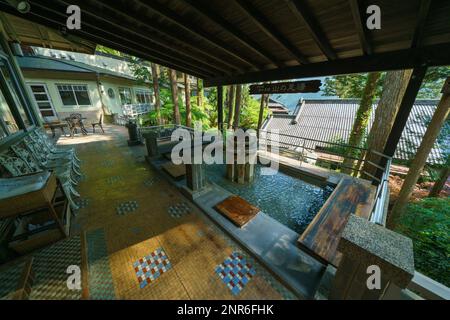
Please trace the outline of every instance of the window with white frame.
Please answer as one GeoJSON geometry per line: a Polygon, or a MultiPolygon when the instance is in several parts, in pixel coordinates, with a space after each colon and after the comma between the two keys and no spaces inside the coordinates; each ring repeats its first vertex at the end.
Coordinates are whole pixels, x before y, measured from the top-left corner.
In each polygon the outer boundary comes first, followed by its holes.
{"type": "Polygon", "coordinates": [[[123,105],[127,104],[131,104],[132,102],[132,98],[131,89],[129,88],[119,88],[119,94],[120,100],[123,105]]]}
{"type": "Polygon", "coordinates": [[[152,102],[152,94],[149,90],[137,89],[135,92],[137,102],[140,103],[151,104],[152,102]]]}
{"type": "Polygon", "coordinates": [[[32,92],[41,114],[44,120],[52,120],[57,119],[56,113],[53,106],[50,96],[47,89],[47,86],[44,84],[29,83],[29,86],[32,92]]]}
{"type": "Polygon", "coordinates": [[[91,102],[89,96],[87,85],[81,85],[61,84],[57,84],[57,88],[59,92],[62,102],[64,106],[90,106],[91,102]]]}

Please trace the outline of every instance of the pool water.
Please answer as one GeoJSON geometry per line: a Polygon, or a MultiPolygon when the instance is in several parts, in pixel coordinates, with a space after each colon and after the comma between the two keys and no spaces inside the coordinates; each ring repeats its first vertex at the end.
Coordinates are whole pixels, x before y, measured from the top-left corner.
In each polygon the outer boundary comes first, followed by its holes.
{"type": "Polygon", "coordinates": [[[232,193],[240,196],[252,204],[258,207],[261,211],[275,219],[286,226],[300,234],[304,231],[330,195],[334,188],[328,187],[322,188],[308,183],[300,179],[278,172],[274,175],[261,175],[261,166],[255,166],[255,178],[253,183],[242,185],[230,181],[225,177],[226,169],[226,165],[206,165],[207,178],[232,193]]]}

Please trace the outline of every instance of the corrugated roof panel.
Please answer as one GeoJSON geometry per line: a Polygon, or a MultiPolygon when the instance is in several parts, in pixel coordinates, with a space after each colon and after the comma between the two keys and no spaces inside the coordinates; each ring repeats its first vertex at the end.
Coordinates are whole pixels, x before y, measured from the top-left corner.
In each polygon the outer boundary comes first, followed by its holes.
{"type": "MultiPolygon", "coordinates": [[[[298,116],[297,123],[292,122],[297,115],[280,117],[275,114],[264,130],[277,129],[282,133],[304,138],[332,142],[342,138],[347,144],[359,105],[359,100],[341,99],[331,99],[329,100],[305,100],[298,116]]],[[[394,158],[404,160],[410,160],[417,150],[426,131],[426,120],[431,119],[437,106],[438,100],[417,100],[414,105],[396,150],[394,158]]],[[[444,156],[444,147],[436,143],[431,151],[427,162],[431,164],[441,164],[444,156]]],[[[375,112],[377,106],[377,102],[373,104],[367,132],[369,132],[373,124],[375,112]]],[[[280,137],[281,141],[287,143],[298,143],[299,139],[284,137],[280,137]]],[[[315,148],[319,146],[326,146],[326,143],[314,142],[310,142],[307,147],[315,148]]]]}

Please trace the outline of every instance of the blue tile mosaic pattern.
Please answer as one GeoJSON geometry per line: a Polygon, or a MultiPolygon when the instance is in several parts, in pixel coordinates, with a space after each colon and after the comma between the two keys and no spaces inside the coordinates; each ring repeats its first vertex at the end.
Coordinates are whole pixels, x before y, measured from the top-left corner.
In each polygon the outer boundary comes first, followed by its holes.
{"type": "Polygon", "coordinates": [[[79,235],[74,237],[58,242],[40,251],[35,254],[32,267],[35,273],[35,277],[29,299],[34,300],[76,300],[81,299],[82,294],[82,290],[70,290],[67,286],[67,281],[68,277],[67,270],[68,266],[74,265],[81,267],[81,240],[79,235]]]}
{"type": "Polygon", "coordinates": [[[79,208],[80,209],[81,209],[85,208],[89,206],[90,199],[86,198],[80,198],[76,203],[79,208]]]}
{"type": "Polygon", "coordinates": [[[168,271],[172,266],[166,254],[162,248],[155,249],[155,251],[133,263],[133,266],[137,276],[139,282],[140,288],[143,288],[155,280],[164,273],[168,271]]]}
{"type": "Polygon", "coordinates": [[[88,283],[90,299],[107,300],[112,300],[116,298],[112,276],[109,263],[109,259],[107,249],[104,230],[102,229],[98,229],[87,232],[86,236],[87,248],[88,272],[88,283]]]}
{"type": "Polygon", "coordinates": [[[156,177],[151,177],[145,181],[144,180],[144,184],[146,187],[150,187],[152,186],[156,183],[160,181],[160,178],[155,176],[156,177]]]}
{"type": "Polygon", "coordinates": [[[190,213],[191,212],[191,208],[189,206],[186,202],[180,202],[169,207],[168,210],[169,215],[173,218],[180,218],[184,215],[186,215],[190,213]]]}
{"type": "Polygon", "coordinates": [[[136,201],[127,201],[122,203],[117,206],[116,211],[118,215],[124,215],[128,213],[134,212],[139,206],[138,202],[136,201]]]}
{"type": "Polygon", "coordinates": [[[239,252],[233,252],[223,263],[216,267],[215,271],[217,275],[218,275],[231,291],[232,295],[238,295],[244,288],[250,280],[256,273],[255,269],[252,266],[239,252]]]}

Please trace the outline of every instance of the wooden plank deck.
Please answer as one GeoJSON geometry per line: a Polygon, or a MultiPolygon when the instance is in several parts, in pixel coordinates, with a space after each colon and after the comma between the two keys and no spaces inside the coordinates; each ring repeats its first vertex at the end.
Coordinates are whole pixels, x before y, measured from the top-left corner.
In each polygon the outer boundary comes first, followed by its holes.
{"type": "Polygon", "coordinates": [[[362,182],[358,180],[349,178],[343,178],[339,183],[324,205],[298,240],[299,247],[303,250],[311,254],[325,264],[339,265],[341,259],[341,255],[337,250],[337,246],[341,235],[350,214],[354,214],[361,217],[368,219],[373,208],[376,188],[368,183],[362,182]]]}

